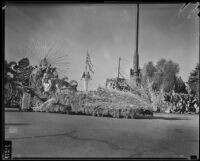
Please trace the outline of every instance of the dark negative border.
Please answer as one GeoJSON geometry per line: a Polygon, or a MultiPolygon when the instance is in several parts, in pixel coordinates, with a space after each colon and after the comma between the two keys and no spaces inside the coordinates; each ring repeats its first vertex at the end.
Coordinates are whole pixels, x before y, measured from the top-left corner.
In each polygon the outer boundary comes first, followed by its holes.
{"type": "MultiPolygon", "coordinates": [[[[150,1],[140,0],[142,1],[134,0],[124,0],[126,1],[120,0],[115,1],[109,0],[99,0],[93,1],[89,0],[77,1],[78,0],[70,1],[60,1],[62,0],[56,1],[28,1],[22,0],[20,1],[3,1],[2,4],[2,47],[1,62],[2,60],[1,67],[1,73],[2,71],[1,78],[1,88],[2,86],[1,93],[2,91],[1,100],[1,127],[1,154],[3,161],[4,159],[4,146],[7,143],[11,144],[9,140],[5,140],[5,110],[3,106],[4,92],[4,69],[4,63],[5,55],[4,57],[5,51],[5,10],[7,6],[7,5],[11,4],[20,5],[33,5],[31,4],[46,5],[67,4],[71,5],[82,4],[111,4],[132,4],[140,3],[153,4],[163,4],[184,3],[188,3],[188,1],[183,1],[179,0],[173,1],[169,1],[164,0],[160,1],[156,0],[150,1]]],[[[35,158],[29,157],[15,157],[10,159],[21,160],[175,160],[198,160],[197,156],[191,155],[190,158],[139,158],[125,158],[127,157],[121,158],[122,157],[116,158],[103,158],[105,157],[98,158],[92,157],[94,158],[69,158],[39,157],[33,157],[35,158]]],[[[199,2],[196,0],[190,0],[189,3],[194,3],[199,2]]],[[[198,16],[200,16],[199,14],[198,12],[198,16]]]]}

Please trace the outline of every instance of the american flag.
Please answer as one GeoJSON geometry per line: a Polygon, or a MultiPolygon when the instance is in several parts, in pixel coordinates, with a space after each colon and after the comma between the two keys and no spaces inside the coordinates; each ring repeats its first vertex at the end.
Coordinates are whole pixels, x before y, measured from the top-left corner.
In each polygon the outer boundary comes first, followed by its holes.
{"type": "Polygon", "coordinates": [[[89,53],[87,51],[86,62],[87,66],[88,65],[90,71],[94,74],[93,65],[91,61],[89,53]]]}

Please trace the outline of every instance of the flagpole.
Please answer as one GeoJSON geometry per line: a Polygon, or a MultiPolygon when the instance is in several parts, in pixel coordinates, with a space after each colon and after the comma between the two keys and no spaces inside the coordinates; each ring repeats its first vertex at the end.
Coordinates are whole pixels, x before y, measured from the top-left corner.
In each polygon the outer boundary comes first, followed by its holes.
{"type": "Polygon", "coordinates": [[[87,53],[86,55],[85,66],[85,71],[87,75],[87,53]]]}
{"type": "Polygon", "coordinates": [[[89,52],[88,54],[88,49],[87,51],[85,63],[85,71],[84,71],[81,79],[84,79],[84,90],[87,91],[88,91],[89,82],[91,79],[91,77],[89,71],[93,73],[94,75],[93,67],[90,57],[89,52]]]}
{"type": "Polygon", "coordinates": [[[89,79],[85,78],[85,87],[87,89],[85,89],[87,93],[88,89],[88,80],[89,79]]]}
{"type": "Polygon", "coordinates": [[[88,91],[88,77],[87,66],[87,62],[88,50],[87,51],[85,65],[85,73],[86,75],[84,79],[85,79],[85,90],[88,91]]]}

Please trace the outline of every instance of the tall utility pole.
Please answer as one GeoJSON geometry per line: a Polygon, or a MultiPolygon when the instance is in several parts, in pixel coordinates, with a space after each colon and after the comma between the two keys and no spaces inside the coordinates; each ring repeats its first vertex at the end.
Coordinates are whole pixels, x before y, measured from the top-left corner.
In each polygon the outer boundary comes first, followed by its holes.
{"type": "Polygon", "coordinates": [[[138,70],[139,66],[139,54],[138,49],[139,39],[138,41],[139,37],[139,4],[137,4],[137,10],[136,25],[136,48],[133,59],[133,65],[134,75],[137,77],[139,74],[138,70]]]}
{"type": "Polygon", "coordinates": [[[120,65],[121,57],[119,57],[118,70],[117,83],[117,89],[119,84],[119,82],[118,84],[119,80],[120,70],[120,65]]]}
{"type": "Polygon", "coordinates": [[[138,86],[139,84],[138,85],[139,81],[139,71],[140,73],[139,68],[139,50],[138,52],[139,48],[139,4],[137,4],[136,22],[136,42],[135,40],[136,44],[134,45],[136,45],[134,54],[133,55],[133,68],[131,68],[130,73],[130,79],[132,83],[131,84],[135,85],[133,86],[138,86]]]}

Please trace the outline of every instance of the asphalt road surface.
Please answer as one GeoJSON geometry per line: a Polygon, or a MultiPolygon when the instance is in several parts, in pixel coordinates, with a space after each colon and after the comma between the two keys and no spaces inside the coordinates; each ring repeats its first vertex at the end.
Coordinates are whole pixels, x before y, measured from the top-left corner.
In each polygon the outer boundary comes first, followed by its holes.
{"type": "Polygon", "coordinates": [[[89,116],[59,114],[51,113],[29,112],[5,112],[5,140],[12,140],[12,157],[130,157],[132,158],[139,157],[189,157],[196,154],[199,159],[199,115],[162,114],[157,114],[151,119],[126,119],[104,118],[89,116]]]}

